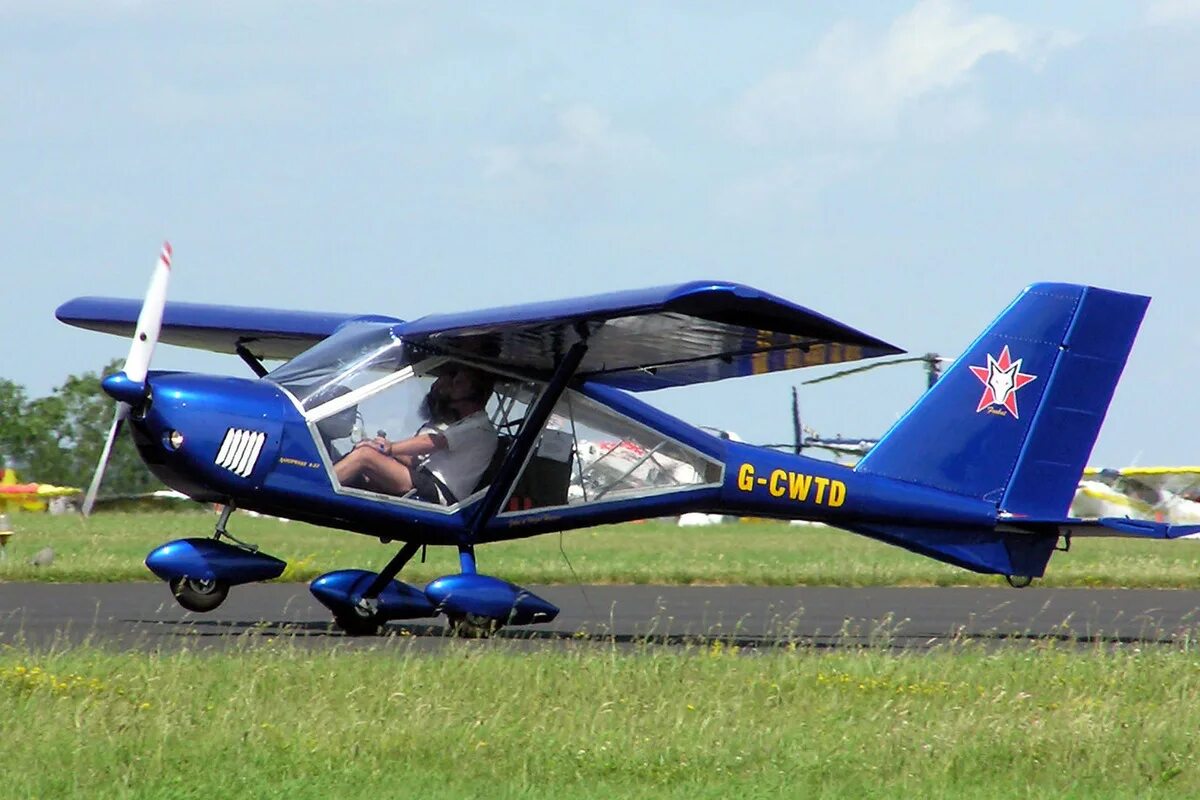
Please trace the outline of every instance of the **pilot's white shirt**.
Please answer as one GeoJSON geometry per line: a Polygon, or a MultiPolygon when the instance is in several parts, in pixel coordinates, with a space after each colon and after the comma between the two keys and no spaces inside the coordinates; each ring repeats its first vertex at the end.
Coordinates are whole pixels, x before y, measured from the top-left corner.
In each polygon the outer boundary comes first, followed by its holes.
{"type": "Polygon", "coordinates": [[[440,432],[446,439],[447,447],[435,451],[428,456],[424,466],[444,484],[459,501],[466,499],[472,492],[489,465],[498,443],[498,433],[485,411],[481,410],[444,427],[439,425],[440,432]]]}

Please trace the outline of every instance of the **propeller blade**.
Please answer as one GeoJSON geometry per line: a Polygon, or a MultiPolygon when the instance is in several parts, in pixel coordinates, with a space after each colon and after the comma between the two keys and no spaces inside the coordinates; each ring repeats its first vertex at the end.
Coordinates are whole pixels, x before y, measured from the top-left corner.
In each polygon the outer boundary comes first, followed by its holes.
{"type": "Polygon", "coordinates": [[[166,298],[171,266],[172,250],[170,242],[164,242],[149,285],[137,323],[133,340],[123,370],[129,379],[137,384],[144,382],[155,346],[159,337],[166,298]]]}
{"type": "MultiPolygon", "coordinates": [[[[172,250],[170,242],[164,242],[140,311],[133,339],[122,371],[125,378],[113,387],[105,385],[105,390],[120,397],[132,397],[133,392],[116,390],[127,379],[124,389],[131,389],[138,385],[145,392],[145,382],[153,352],[160,334],[171,268],[172,250]]],[[[132,408],[128,402],[117,402],[113,421],[98,464],[81,509],[84,516],[90,515],[114,445],[123,424],[130,414],[132,408]]],[[[121,378],[121,372],[117,374],[109,378],[121,378]]]]}
{"type": "Polygon", "coordinates": [[[90,515],[115,441],[120,432],[122,426],[130,411],[130,406],[125,403],[118,403],[111,428],[91,483],[86,494],[81,511],[85,517],[90,515]]]}

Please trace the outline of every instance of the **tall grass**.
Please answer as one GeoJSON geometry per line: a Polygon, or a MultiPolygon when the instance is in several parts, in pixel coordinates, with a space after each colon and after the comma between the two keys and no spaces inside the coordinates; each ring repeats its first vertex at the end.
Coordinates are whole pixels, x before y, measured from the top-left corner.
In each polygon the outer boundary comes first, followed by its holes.
{"type": "MultiPolygon", "coordinates": [[[[998,577],[978,575],[846,532],[770,522],[745,522],[705,528],[680,528],[666,521],[585,529],[480,547],[478,555],[481,570],[524,584],[576,582],[687,584],[909,586],[999,585],[998,577]]],[[[106,513],[87,519],[32,514],[12,515],[17,532],[7,549],[9,558],[0,562],[0,580],[115,581],[154,579],[141,563],[149,550],[170,539],[211,534],[216,515],[195,511],[172,513],[106,513]],[[57,555],[50,567],[30,566],[31,555],[50,545],[57,555]]],[[[1165,542],[1111,539],[1077,539],[1070,553],[1055,554],[1042,585],[1200,588],[1200,541],[1165,542]]],[[[308,580],[328,570],[352,567],[379,569],[397,550],[368,536],[235,514],[229,530],[290,563],[284,580],[308,580]]],[[[450,548],[430,549],[427,563],[415,562],[404,570],[407,578],[419,583],[458,569],[456,555],[450,548]]]]}
{"type": "Polygon", "coordinates": [[[0,794],[6,797],[294,797],[546,797],[1096,797],[1195,796],[1199,794],[1200,652],[1195,647],[1070,651],[1049,645],[993,652],[969,645],[929,654],[898,656],[871,648],[822,654],[786,648],[750,656],[718,641],[692,650],[627,651],[585,644],[563,650],[516,652],[508,642],[455,643],[438,655],[423,655],[393,643],[372,651],[304,651],[284,641],[265,640],[231,653],[114,654],[85,648],[39,654],[13,647],[0,650],[0,732],[3,760],[0,794]]]}

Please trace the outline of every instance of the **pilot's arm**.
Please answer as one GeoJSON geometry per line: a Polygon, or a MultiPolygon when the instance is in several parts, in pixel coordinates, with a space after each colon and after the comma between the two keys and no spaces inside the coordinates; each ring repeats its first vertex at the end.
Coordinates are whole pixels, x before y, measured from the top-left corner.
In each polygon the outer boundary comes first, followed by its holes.
{"type": "Polygon", "coordinates": [[[388,442],[380,436],[372,440],[360,442],[357,447],[370,447],[403,463],[410,466],[414,457],[428,454],[447,447],[446,437],[440,432],[420,434],[400,441],[388,442]]]}

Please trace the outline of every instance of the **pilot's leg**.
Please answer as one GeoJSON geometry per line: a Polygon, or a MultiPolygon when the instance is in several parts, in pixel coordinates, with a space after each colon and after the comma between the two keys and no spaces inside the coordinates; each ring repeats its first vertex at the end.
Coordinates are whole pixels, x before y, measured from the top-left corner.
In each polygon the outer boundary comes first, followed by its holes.
{"type": "Polygon", "coordinates": [[[341,485],[351,488],[367,488],[373,491],[401,495],[406,493],[413,488],[412,476],[408,468],[391,457],[368,447],[360,447],[352,452],[334,466],[335,475],[341,485]]]}

